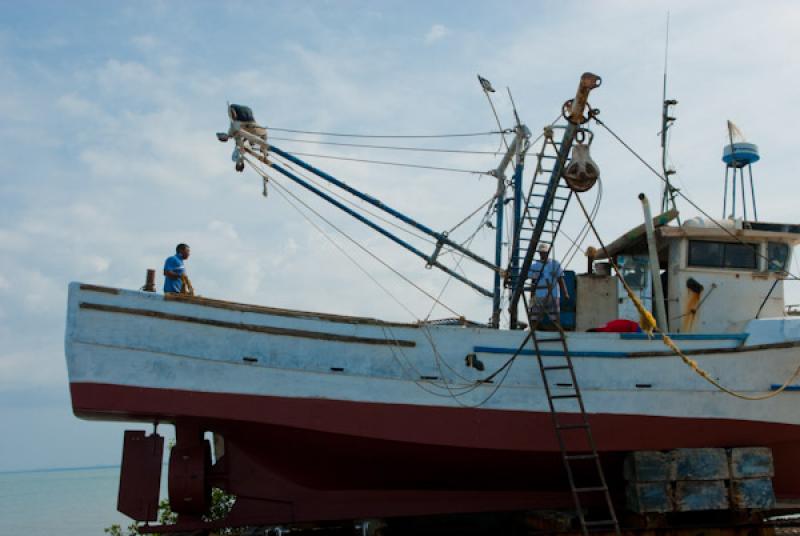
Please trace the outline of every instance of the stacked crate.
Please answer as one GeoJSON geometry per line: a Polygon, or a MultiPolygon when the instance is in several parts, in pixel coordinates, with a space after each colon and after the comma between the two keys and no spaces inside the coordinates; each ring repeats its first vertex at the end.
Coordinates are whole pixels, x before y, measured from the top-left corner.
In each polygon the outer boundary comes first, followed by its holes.
{"type": "Polygon", "coordinates": [[[642,451],[630,453],[625,460],[624,475],[626,482],[626,497],[628,509],[639,514],[701,511],[734,509],[739,510],[767,509],[775,505],[771,479],[774,474],[771,451],[767,448],[751,447],[728,449],[712,448],[678,449],[666,452],[654,451],[642,451]]]}

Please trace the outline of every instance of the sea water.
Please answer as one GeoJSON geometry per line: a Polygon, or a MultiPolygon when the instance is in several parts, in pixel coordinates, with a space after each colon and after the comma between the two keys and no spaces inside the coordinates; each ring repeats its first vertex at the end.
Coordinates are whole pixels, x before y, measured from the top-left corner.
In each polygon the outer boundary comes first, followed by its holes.
{"type": "Polygon", "coordinates": [[[103,536],[105,528],[117,523],[125,529],[132,521],[117,511],[116,506],[120,468],[116,467],[94,467],[96,468],[60,469],[0,473],[0,536],[103,536]]]}

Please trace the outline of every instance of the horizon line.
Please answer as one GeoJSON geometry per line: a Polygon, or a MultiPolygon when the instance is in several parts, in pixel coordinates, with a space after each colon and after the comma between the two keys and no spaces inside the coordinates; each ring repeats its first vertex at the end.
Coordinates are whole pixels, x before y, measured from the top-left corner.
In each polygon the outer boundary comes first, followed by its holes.
{"type": "Polygon", "coordinates": [[[6,470],[0,469],[0,474],[29,473],[52,472],[61,472],[96,469],[101,469],[120,468],[122,464],[112,464],[110,465],[100,465],[86,466],[64,467],[39,468],[27,469],[12,469],[6,470]]]}

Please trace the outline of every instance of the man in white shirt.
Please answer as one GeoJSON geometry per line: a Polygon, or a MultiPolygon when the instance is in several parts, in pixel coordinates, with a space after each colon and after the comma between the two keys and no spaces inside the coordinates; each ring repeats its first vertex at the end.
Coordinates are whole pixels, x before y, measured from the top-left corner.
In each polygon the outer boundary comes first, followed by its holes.
{"type": "Polygon", "coordinates": [[[550,245],[542,242],[537,248],[540,258],[531,265],[528,276],[537,287],[531,291],[531,311],[539,321],[545,320],[548,313],[555,321],[559,319],[561,291],[565,298],[569,299],[569,294],[563,276],[563,270],[559,262],[553,259],[549,259],[550,245]]]}

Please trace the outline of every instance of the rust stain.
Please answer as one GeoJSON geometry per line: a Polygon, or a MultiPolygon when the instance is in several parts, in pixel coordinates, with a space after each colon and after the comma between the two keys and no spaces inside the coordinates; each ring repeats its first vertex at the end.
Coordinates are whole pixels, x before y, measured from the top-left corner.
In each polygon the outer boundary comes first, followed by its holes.
{"type": "Polygon", "coordinates": [[[222,328],[233,329],[283,336],[352,343],[379,345],[391,345],[405,347],[416,347],[415,341],[392,339],[382,339],[329,333],[295,329],[230,322],[155,311],[145,309],[129,308],[100,304],[81,302],[79,308],[91,310],[148,317],[182,322],[199,324],[222,328]]]}
{"type": "Polygon", "coordinates": [[[371,318],[341,315],[284,309],[264,306],[245,304],[221,300],[175,293],[168,293],[163,296],[166,301],[176,301],[203,306],[243,312],[248,312],[298,318],[303,318],[341,323],[374,325],[390,327],[419,328],[418,324],[394,322],[389,322],[371,318]]]}
{"type": "Polygon", "coordinates": [[[81,284],[79,289],[83,290],[95,292],[99,292],[111,294],[118,295],[120,291],[115,288],[101,286],[88,284],[81,284]]]}
{"type": "Polygon", "coordinates": [[[692,332],[697,313],[697,310],[700,299],[700,293],[691,290],[687,290],[688,294],[688,298],[684,310],[683,314],[682,327],[681,332],[692,332]]]}

